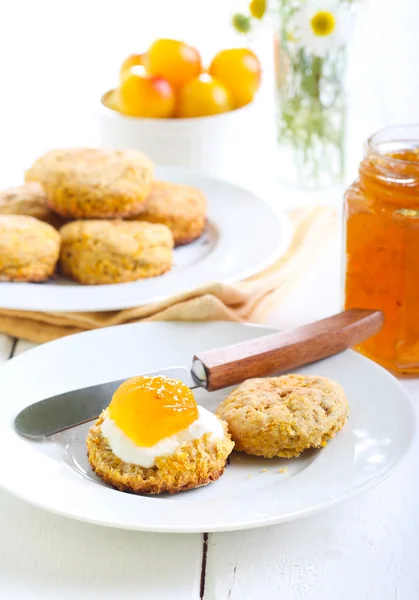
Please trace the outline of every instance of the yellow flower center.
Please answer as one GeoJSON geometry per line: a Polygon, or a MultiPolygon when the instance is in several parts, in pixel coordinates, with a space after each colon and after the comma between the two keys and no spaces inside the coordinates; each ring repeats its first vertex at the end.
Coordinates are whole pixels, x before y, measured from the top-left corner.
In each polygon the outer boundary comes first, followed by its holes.
{"type": "Polygon", "coordinates": [[[249,5],[249,9],[252,16],[257,19],[262,19],[265,14],[267,7],[267,1],[265,0],[251,0],[250,4],[249,5]]]}
{"type": "Polygon", "coordinates": [[[312,18],[310,22],[311,27],[314,34],[318,36],[328,36],[332,34],[335,29],[336,25],[336,21],[334,16],[331,12],[325,11],[318,11],[312,18]]]}

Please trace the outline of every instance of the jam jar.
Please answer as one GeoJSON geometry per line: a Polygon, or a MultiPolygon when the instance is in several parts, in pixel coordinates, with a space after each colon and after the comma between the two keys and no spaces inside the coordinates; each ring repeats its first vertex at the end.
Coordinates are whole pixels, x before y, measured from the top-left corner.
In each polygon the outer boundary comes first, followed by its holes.
{"type": "Polygon", "coordinates": [[[358,347],[359,351],[397,374],[419,374],[419,125],[413,126],[388,128],[375,134],[366,142],[364,157],[360,165],[358,179],[350,186],[345,195],[345,280],[344,284],[345,308],[369,308],[384,311],[385,323],[380,333],[364,342],[358,347]]]}

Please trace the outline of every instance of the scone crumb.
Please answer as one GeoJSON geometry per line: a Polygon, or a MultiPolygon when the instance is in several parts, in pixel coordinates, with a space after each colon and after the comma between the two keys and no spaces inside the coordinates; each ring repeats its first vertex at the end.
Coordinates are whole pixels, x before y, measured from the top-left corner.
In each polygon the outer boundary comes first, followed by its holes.
{"type": "Polygon", "coordinates": [[[268,471],[268,469],[261,469],[261,471],[259,472],[263,473],[267,473],[268,471]]]}
{"type": "Polygon", "coordinates": [[[277,472],[284,474],[282,473],[288,473],[288,467],[280,467],[277,472]]]}

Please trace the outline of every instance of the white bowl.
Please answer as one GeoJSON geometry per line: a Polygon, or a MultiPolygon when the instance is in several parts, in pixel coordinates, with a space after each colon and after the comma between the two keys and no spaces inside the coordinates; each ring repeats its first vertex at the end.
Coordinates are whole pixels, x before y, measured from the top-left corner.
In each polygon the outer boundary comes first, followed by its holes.
{"type": "Polygon", "coordinates": [[[262,125],[259,107],[256,102],[239,109],[218,115],[196,118],[152,119],[126,116],[105,106],[102,100],[111,92],[107,92],[101,99],[98,111],[100,140],[102,146],[116,148],[135,148],[145,153],[157,164],[167,166],[175,166],[191,168],[213,176],[243,184],[255,170],[260,167],[262,161],[261,150],[262,145],[266,147],[269,134],[262,125]]]}

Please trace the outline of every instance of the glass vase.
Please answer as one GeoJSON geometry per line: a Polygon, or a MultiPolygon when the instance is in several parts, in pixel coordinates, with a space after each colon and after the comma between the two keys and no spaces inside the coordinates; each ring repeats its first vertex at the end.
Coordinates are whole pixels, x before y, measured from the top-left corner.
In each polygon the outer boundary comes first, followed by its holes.
{"type": "Polygon", "coordinates": [[[346,46],[335,48],[321,57],[312,55],[304,48],[294,45],[287,30],[286,19],[280,22],[276,38],[277,128],[278,153],[277,160],[278,175],[280,182],[301,188],[314,189],[327,188],[342,183],[345,171],[345,132],[346,100],[344,86],[346,59],[346,46]]]}

